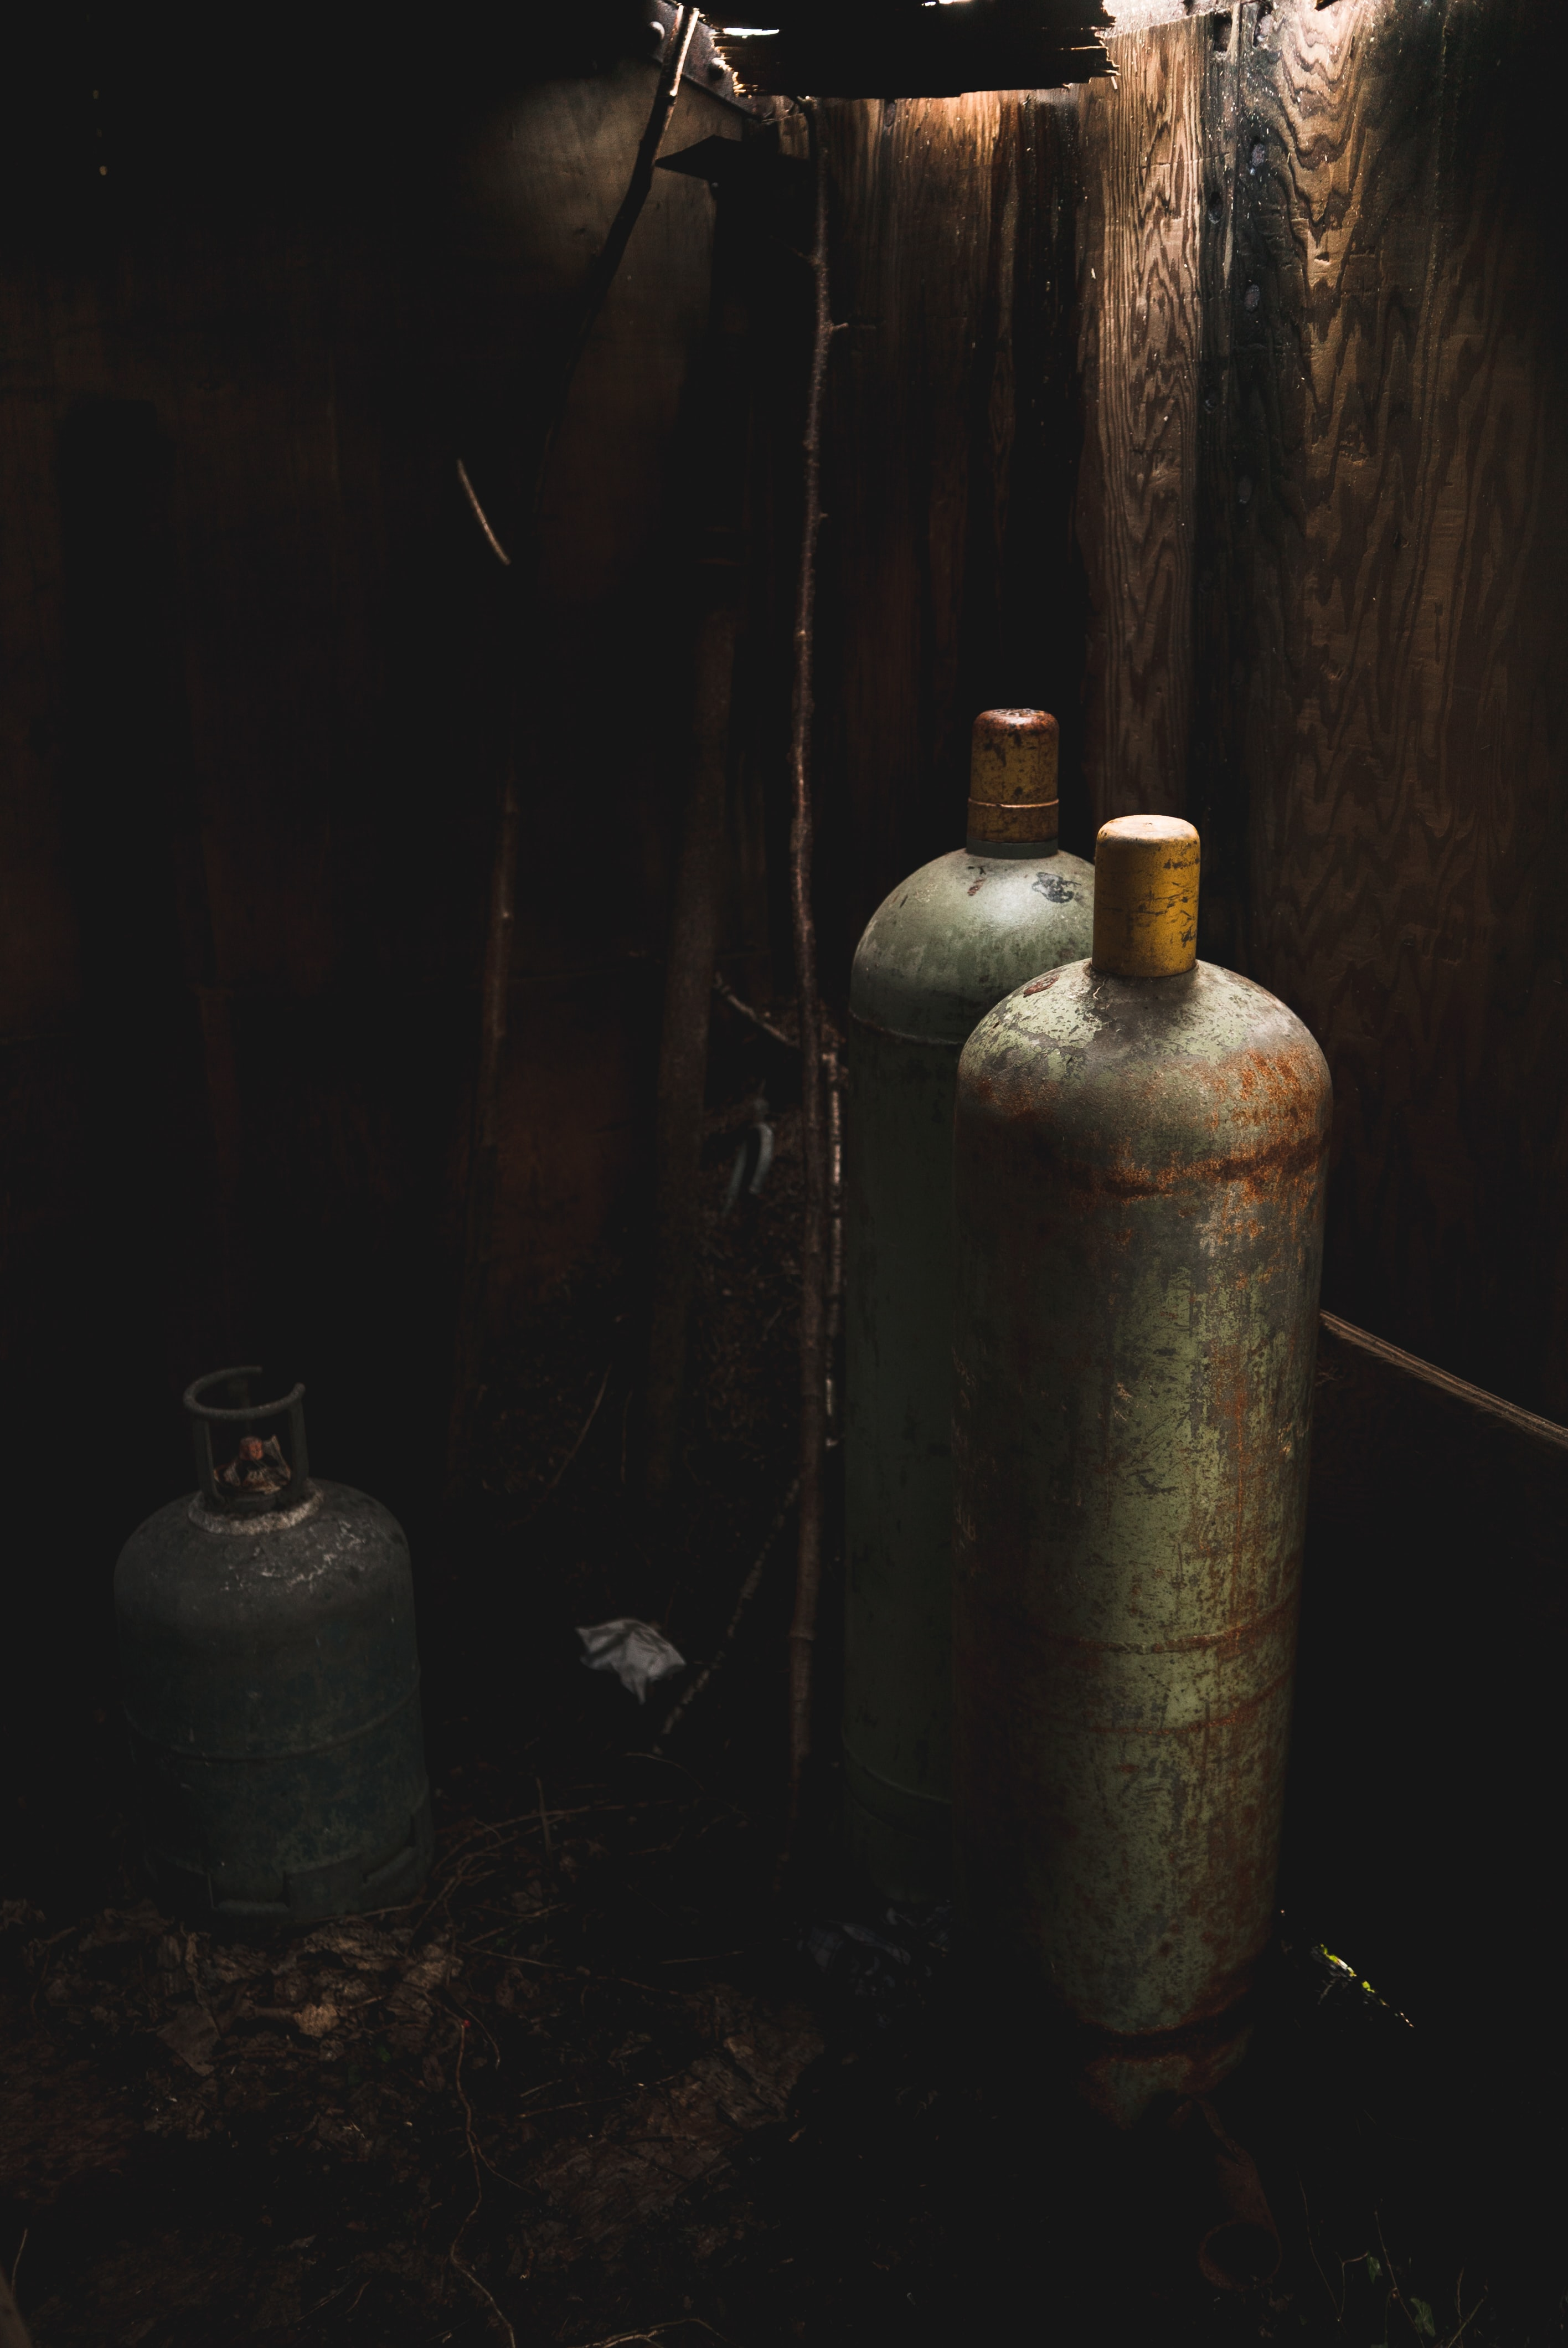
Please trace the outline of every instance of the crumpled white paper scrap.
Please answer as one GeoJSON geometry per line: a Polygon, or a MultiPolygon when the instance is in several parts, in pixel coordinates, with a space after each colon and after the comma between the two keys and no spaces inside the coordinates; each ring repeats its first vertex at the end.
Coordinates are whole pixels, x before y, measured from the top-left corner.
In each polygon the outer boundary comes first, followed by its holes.
{"type": "Polygon", "coordinates": [[[645,1703],[648,1686],[683,1668],[686,1660],[655,1626],[633,1618],[618,1618],[597,1626],[577,1629],[585,1647],[584,1667],[596,1671],[613,1671],[623,1686],[635,1694],[640,1704],[645,1703]]]}

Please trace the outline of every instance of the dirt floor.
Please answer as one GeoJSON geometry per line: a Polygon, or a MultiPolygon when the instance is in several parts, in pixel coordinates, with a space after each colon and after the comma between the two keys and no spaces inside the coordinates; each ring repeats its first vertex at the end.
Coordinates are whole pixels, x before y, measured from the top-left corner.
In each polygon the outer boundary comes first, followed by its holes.
{"type": "Polygon", "coordinates": [[[636,1300],[610,1269],[562,1299],[497,1369],[485,1403],[477,1497],[447,1524],[421,1589],[439,1856],[425,1892],[405,1909],[264,1942],[221,1939],[159,1911],[146,1895],[112,1716],[101,1723],[103,1812],[92,1864],[8,1887],[1,1935],[0,2255],[40,2348],[218,2348],[218,2343],[688,2343],[1226,2342],[1537,2343],[1563,2337],[1562,2233],[1513,2191],[1521,2147],[1486,2123],[1452,2059],[1287,1920],[1260,2003],[1255,2053],[1209,2111],[1160,2112],[1125,2138],[1082,2114],[989,1996],[985,1952],[957,1940],[946,1918],[878,1914],[834,1876],[829,1768],[815,1785],[806,1858],[776,1895],[791,1544],[786,1526],[719,1671],[664,1740],[688,1672],[641,1708],[612,1678],[583,1671],[574,1626],[628,1612],[660,1622],[693,1665],[712,1657],[790,1488],[796,1165],[791,1114],[764,1195],[725,1217],[719,1207],[758,1080],[785,1081],[760,1061],[713,1121],[706,1169],[692,1426],[680,1496],[664,1525],[642,1519],[626,1460],[636,1300]]]}

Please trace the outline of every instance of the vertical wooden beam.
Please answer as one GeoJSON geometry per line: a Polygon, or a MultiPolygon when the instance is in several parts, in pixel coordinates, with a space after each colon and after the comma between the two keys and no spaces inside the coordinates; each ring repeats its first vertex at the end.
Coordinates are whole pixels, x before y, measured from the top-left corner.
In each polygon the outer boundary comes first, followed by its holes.
{"type": "Polygon", "coordinates": [[[789,1811],[787,1857],[798,1824],[804,1776],[813,1745],[814,1653],[821,1579],[827,1419],[828,1151],[823,1063],[823,1026],[812,882],[814,839],[813,768],[814,661],[818,541],[822,524],[821,483],[822,420],[832,339],[828,231],[828,171],[820,112],[810,107],[814,179],[813,338],[804,425],[801,544],[794,634],[795,661],[790,757],[792,796],[791,863],[793,930],[798,993],[802,1082],[801,1128],[804,1179],[801,1241],[799,1501],[796,1589],[789,1635],[789,1811]]]}

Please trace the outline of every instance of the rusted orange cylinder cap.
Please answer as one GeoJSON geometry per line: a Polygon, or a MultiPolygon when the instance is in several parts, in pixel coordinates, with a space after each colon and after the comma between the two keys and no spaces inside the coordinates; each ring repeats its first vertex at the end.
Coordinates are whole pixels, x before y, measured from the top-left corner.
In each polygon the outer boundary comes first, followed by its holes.
{"type": "Polygon", "coordinates": [[[1155,978],[1183,974],[1195,963],[1201,841],[1194,827],[1181,819],[1141,814],[1114,819],[1102,827],[1096,838],[1092,965],[1098,971],[1126,978],[1155,978]]]}
{"type": "Polygon", "coordinates": [[[1038,842],[1054,839],[1058,832],[1059,727],[1054,716],[1043,711],[1029,709],[993,709],[983,712],[974,720],[967,832],[971,839],[1009,842],[1038,842]]]}

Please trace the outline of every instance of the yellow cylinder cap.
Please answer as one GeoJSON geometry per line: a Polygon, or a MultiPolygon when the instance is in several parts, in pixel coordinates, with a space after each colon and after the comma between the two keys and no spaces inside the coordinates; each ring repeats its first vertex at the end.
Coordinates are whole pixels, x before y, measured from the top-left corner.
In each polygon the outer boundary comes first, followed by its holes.
{"type": "Polygon", "coordinates": [[[1128,978],[1153,978],[1182,974],[1195,966],[1201,840],[1195,828],[1183,819],[1149,814],[1119,818],[1100,828],[1095,854],[1092,966],[1099,972],[1128,978]]]}
{"type": "Polygon", "coordinates": [[[968,831],[970,839],[983,841],[1044,842],[1058,834],[1059,727],[1054,716],[1043,711],[1028,709],[993,709],[981,713],[973,724],[968,831]]]}

